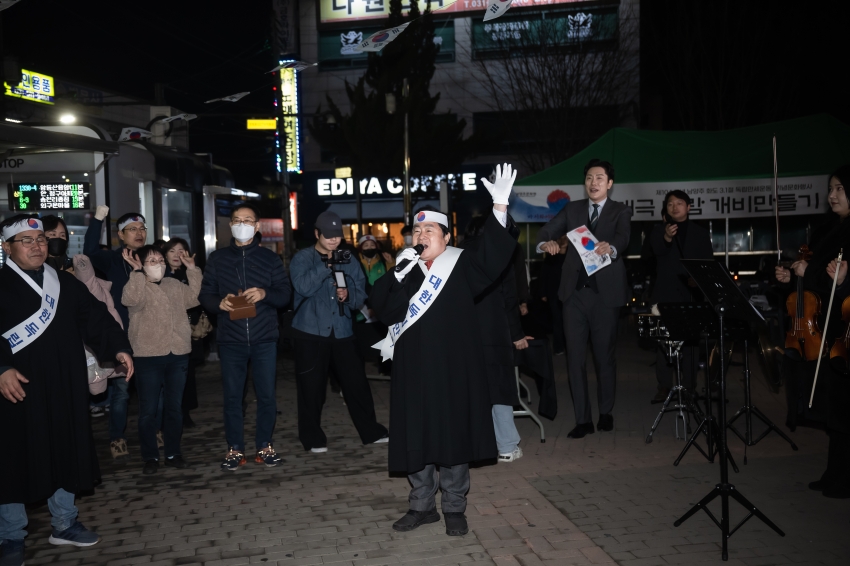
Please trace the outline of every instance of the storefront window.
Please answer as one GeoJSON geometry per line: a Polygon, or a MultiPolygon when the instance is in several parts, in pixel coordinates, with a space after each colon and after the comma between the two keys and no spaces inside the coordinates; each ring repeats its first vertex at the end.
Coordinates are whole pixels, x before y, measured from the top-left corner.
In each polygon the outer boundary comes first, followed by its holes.
{"type": "Polygon", "coordinates": [[[193,218],[192,193],[163,187],[162,192],[163,239],[167,240],[178,237],[187,240],[193,253],[197,251],[195,244],[192,239],[193,229],[193,218]]]}

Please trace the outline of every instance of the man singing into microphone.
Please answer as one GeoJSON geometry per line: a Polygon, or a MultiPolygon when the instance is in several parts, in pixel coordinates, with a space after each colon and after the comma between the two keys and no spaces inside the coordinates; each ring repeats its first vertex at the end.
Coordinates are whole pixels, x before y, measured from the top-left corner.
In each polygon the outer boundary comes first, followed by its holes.
{"type": "Polygon", "coordinates": [[[421,256],[412,248],[404,249],[398,257],[398,266],[375,282],[369,301],[378,318],[389,327],[388,336],[375,348],[380,348],[384,359],[393,358],[390,422],[389,471],[405,471],[412,486],[409,498],[409,511],[392,526],[396,531],[410,531],[421,525],[440,521],[434,500],[438,485],[442,491],[441,505],[446,521],[446,534],[460,537],[469,531],[464,514],[469,486],[469,462],[496,458],[497,451],[480,334],[475,323],[474,298],[499,278],[511,259],[516,243],[506,229],[508,198],[516,175],[506,163],[503,170],[497,166],[495,183],[481,179],[493,197],[493,212],[486,221],[478,250],[462,250],[448,245],[451,238],[446,215],[433,210],[420,211],[414,215],[413,246],[422,245],[421,256]]]}
{"type": "MultiPolygon", "coordinates": [[[[651,304],[681,302],[691,302],[702,295],[682,265],[681,259],[713,259],[713,251],[710,235],[707,230],[689,220],[691,201],[689,196],[681,190],[673,190],[665,196],[662,212],[665,223],[655,226],[650,236],[651,247],[657,259],[657,271],[651,298],[651,304]]],[[[672,386],[672,377],[675,367],[671,370],[663,349],[659,346],[656,353],[656,375],[659,389],[650,403],[660,403],[664,402],[672,386]]],[[[682,367],[684,387],[693,394],[695,386],[694,380],[696,371],[694,351],[694,347],[682,347],[682,367]]]]}

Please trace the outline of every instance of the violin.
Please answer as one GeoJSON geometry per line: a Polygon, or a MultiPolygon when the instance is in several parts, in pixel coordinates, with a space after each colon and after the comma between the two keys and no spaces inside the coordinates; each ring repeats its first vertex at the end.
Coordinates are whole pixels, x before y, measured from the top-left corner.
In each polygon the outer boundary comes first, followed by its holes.
{"type": "MultiPolygon", "coordinates": [[[[797,290],[790,295],[786,301],[786,308],[791,321],[790,329],[786,332],[785,348],[796,350],[804,361],[815,361],[822,355],[823,345],[823,336],[818,324],[818,316],[821,312],[821,300],[816,293],[803,289],[803,277],[797,277],[797,290]]],[[[798,251],[800,261],[810,261],[813,255],[807,245],[802,245],[798,251]]]]}

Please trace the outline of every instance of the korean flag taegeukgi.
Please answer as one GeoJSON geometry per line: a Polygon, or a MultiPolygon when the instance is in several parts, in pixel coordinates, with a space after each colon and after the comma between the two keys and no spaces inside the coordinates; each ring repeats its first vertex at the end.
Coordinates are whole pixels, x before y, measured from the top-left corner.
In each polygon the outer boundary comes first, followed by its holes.
{"type": "Polygon", "coordinates": [[[379,52],[389,43],[397,37],[409,26],[411,22],[407,22],[399,26],[379,31],[373,34],[368,38],[360,43],[356,48],[356,52],[379,52]]]}

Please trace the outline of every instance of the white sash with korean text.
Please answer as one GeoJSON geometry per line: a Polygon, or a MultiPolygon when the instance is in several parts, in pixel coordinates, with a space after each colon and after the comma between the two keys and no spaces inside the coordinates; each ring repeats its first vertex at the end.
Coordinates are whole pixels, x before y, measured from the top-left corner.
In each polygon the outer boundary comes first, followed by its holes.
{"type": "Polygon", "coordinates": [[[382,361],[392,359],[395,345],[403,333],[419,320],[435,301],[438,296],[443,289],[459,258],[462,250],[454,247],[447,247],[445,251],[434,260],[430,270],[426,268],[424,262],[420,260],[419,266],[425,274],[425,278],[419,289],[410,299],[405,320],[390,327],[386,337],[371,347],[381,350],[382,361]]]}
{"type": "Polygon", "coordinates": [[[42,297],[42,303],[40,308],[28,318],[2,335],[8,342],[13,354],[19,352],[36,340],[51,323],[57,309],[60,292],[60,286],[58,276],[53,268],[45,264],[43,277],[44,283],[44,288],[39,287],[34,280],[11,260],[6,262],[6,266],[14,271],[37,293],[42,297]]]}

